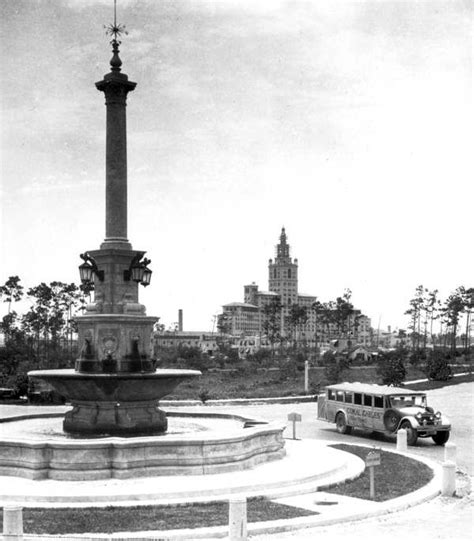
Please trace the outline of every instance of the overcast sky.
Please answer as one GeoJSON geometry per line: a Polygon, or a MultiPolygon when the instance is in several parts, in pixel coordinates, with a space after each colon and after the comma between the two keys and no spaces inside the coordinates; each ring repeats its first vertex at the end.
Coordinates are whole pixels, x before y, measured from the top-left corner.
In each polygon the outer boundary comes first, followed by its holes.
{"type": "MultiPolygon", "coordinates": [[[[138,86],[128,97],[129,237],[134,249],[146,250],[153,270],[152,285],[140,294],[149,315],[159,316],[166,325],[176,321],[179,307],[183,309],[185,330],[209,330],[222,304],[243,300],[243,286],[253,281],[267,291],[267,266],[284,225],[293,256],[299,259],[299,290],[327,302],[351,288],[355,305],[371,318],[373,325],[406,327],[408,302],[419,283],[447,295],[460,285],[474,286],[472,132],[472,3],[467,1],[264,1],[118,0],[118,21],[125,24],[130,35],[122,37],[121,54],[123,70],[138,86]]],[[[2,254],[0,282],[18,274],[26,287],[56,280],[78,282],[79,253],[98,248],[105,235],[105,98],[93,85],[109,71],[110,45],[102,25],[113,21],[113,0],[1,0],[0,9],[2,70],[1,95],[2,254]]]]}

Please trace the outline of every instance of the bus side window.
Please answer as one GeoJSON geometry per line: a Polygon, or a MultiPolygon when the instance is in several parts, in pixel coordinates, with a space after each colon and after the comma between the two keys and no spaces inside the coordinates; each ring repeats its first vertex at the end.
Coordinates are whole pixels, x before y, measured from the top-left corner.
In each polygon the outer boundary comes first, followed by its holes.
{"type": "Polygon", "coordinates": [[[344,397],[344,401],[347,403],[352,403],[353,401],[353,394],[349,392],[346,392],[344,397]]]}
{"type": "Polygon", "coordinates": [[[381,396],[374,396],[374,407],[379,408],[383,408],[383,402],[384,404],[383,397],[381,396]]]}
{"type": "Polygon", "coordinates": [[[337,396],[336,400],[340,402],[343,402],[344,400],[344,392],[342,391],[338,391],[336,392],[337,396]]]}
{"type": "Polygon", "coordinates": [[[364,406],[372,407],[372,396],[370,395],[365,395],[364,393],[364,406]]]}
{"type": "Polygon", "coordinates": [[[328,399],[331,400],[335,400],[336,398],[335,393],[336,392],[332,390],[328,390],[328,399]]]}
{"type": "Polygon", "coordinates": [[[360,393],[354,393],[354,404],[359,405],[363,404],[362,403],[362,394],[360,393]]]}

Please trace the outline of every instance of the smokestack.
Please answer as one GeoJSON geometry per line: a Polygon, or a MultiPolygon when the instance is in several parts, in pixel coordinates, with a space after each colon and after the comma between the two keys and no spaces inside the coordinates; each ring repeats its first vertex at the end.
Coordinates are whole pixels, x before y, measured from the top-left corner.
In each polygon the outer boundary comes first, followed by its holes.
{"type": "Polygon", "coordinates": [[[179,332],[182,332],[183,330],[183,311],[184,310],[180,309],[178,311],[178,328],[179,332]]]}

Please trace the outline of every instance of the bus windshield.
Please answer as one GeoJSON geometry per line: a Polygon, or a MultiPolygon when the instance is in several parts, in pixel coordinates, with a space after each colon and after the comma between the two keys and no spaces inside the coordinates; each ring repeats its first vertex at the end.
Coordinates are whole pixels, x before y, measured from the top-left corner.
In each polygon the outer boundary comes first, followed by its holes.
{"type": "Polygon", "coordinates": [[[410,406],[420,406],[425,407],[427,402],[426,401],[426,395],[399,395],[395,396],[390,397],[391,406],[396,408],[400,408],[410,406]]]}

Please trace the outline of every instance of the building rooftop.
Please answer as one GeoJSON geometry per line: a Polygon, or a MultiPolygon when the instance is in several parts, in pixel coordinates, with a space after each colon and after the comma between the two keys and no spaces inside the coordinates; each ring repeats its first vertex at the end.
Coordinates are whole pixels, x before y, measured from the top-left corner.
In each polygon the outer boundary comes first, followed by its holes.
{"type": "Polygon", "coordinates": [[[240,302],[232,302],[230,303],[224,304],[223,307],[240,307],[253,308],[257,309],[258,307],[252,304],[240,302]]]}

